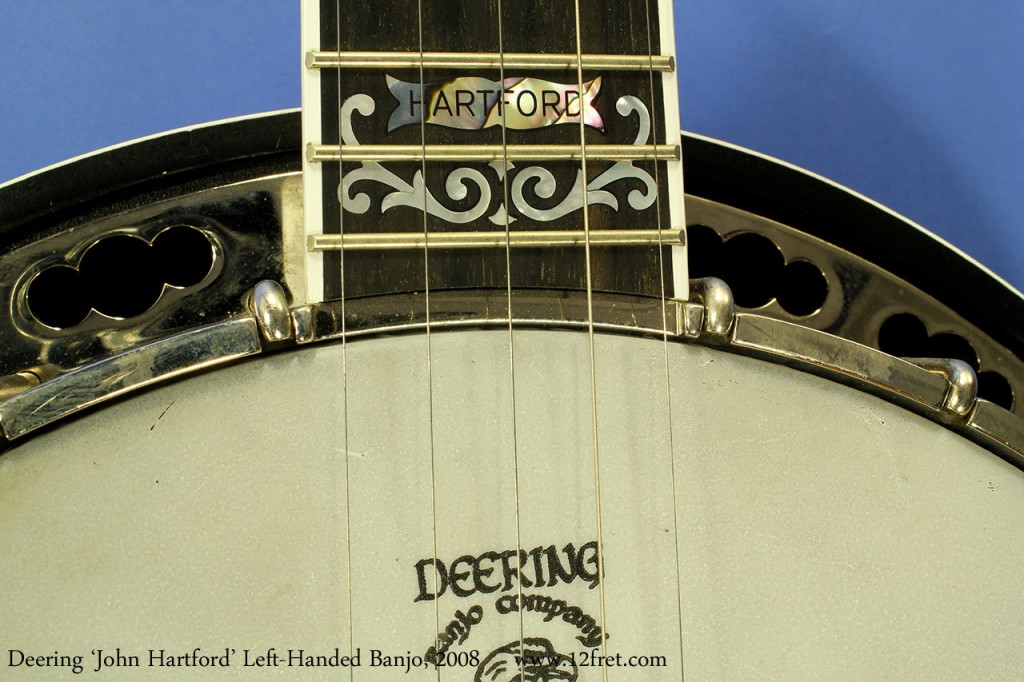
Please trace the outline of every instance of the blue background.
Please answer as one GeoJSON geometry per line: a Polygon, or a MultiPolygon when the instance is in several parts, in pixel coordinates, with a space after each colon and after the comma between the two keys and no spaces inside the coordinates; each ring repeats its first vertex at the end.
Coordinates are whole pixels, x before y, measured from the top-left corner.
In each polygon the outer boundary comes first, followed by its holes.
{"type": "MultiPolygon", "coordinates": [[[[940,1],[910,0],[676,0],[683,128],[775,156],[848,186],[896,210],[955,244],[1016,286],[1024,289],[1024,232],[1021,191],[1024,186],[1024,59],[1024,4],[1018,0],[940,1]]],[[[0,0],[0,182],[81,153],[149,134],[223,118],[300,105],[298,1],[279,0],[0,0]]]]}

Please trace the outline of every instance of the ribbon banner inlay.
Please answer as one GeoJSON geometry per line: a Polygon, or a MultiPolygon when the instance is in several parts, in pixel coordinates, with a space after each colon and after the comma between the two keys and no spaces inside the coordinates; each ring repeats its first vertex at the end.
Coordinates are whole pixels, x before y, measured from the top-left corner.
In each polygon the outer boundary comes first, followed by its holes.
{"type": "Polygon", "coordinates": [[[601,87],[601,77],[583,83],[581,95],[579,83],[561,84],[535,78],[510,77],[501,82],[479,77],[461,77],[433,83],[404,82],[387,76],[388,87],[399,104],[391,114],[388,125],[389,132],[406,125],[425,123],[460,129],[475,130],[501,125],[511,129],[525,130],[566,123],[579,123],[582,112],[584,125],[604,131],[604,123],[593,102],[601,87]]]}

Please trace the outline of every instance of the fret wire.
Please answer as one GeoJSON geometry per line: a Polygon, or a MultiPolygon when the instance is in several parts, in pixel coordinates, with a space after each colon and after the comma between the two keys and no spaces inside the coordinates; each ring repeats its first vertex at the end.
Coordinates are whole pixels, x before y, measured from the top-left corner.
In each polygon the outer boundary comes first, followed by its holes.
{"type": "MultiPolygon", "coordinates": [[[[524,248],[582,246],[586,241],[585,233],[577,230],[551,230],[547,231],[491,231],[429,232],[429,248],[524,248]]],[[[427,245],[427,238],[423,233],[413,232],[395,233],[357,233],[341,235],[323,234],[309,236],[307,247],[309,251],[365,251],[419,249],[427,245]]],[[[603,229],[590,231],[590,245],[610,247],[665,245],[672,243],[681,243],[683,231],[679,229],[603,229]]]]}
{"type": "MultiPolygon", "coordinates": [[[[591,406],[594,474],[595,480],[595,500],[597,523],[597,572],[599,576],[604,576],[603,536],[599,437],[597,391],[597,375],[594,330],[591,243],[587,173],[587,163],[588,153],[586,141],[586,129],[581,106],[579,119],[580,165],[583,179],[583,224],[585,239],[585,260],[587,311],[587,326],[591,387],[591,406]]],[[[576,53],[577,59],[577,84],[579,92],[583,92],[582,42],[580,8],[580,0],[574,0],[576,53]]],[[[603,578],[599,583],[599,597],[602,638],[601,647],[603,656],[607,656],[607,618],[605,584],[603,578]]],[[[608,669],[605,665],[602,670],[604,681],[608,681],[608,669]]]]}
{"type": "MultiPolygon", "coordinates": [[[[451,161],[479,162],[488,163],[498,161],[582,161],[584,153],[583,145],[509,145],[505,147],[498,145],[337,145],[309,144],[306,151],[308,161],[315,163],[337,161],[343,154],[347,160],[354,162],[392,162],[451,161]]],[[[591,160],[604,161],[678,160],[681,152],[679,145],[666,144],[656,145],[610,145],[587,145],[586,156],[591,160]]]]}
{"type": "Polygon", "coordinates": [[[622,71],[646,71],[652,69],[663,72],[675,71],[675,60],[672,56],[617,54],[590,54],[580,55],[578,63],[576,54],[518,53],[510,53],[503,56],[491,53],[426,52],[420,57],[414,53],[394,52],[346,52],[312,51],[306,54],[306,68],[322,69],[329,68],[344,69],[427,68],[468,69],[493,69],[574,70],[580,63],[585,70],[622,71]]]}

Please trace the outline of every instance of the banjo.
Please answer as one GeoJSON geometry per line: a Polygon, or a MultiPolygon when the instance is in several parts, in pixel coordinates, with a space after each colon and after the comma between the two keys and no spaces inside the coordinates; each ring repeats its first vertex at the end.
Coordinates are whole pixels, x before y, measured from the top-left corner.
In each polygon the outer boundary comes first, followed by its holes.
{"type": "Polygon", "coordinates": [[[1019,644],[1024,593],[1014,579],[1024,557],[1018,510],[1024,502],[1024,298],[920,228],[851,192],[783,163],[679,131],[670,1],[396,2],[388,10],[331,0],[303,0],[303,111],[261,115],[175,132],[75,160],[0,188],[0,295],[8,304],[0,323],[0,571],[5,585],[0,627],[4,673],[18,680],[101,674],[128,679],[230,676],[501,681],[924,677],[1013,676],[1024,663],[1019,644]]]}

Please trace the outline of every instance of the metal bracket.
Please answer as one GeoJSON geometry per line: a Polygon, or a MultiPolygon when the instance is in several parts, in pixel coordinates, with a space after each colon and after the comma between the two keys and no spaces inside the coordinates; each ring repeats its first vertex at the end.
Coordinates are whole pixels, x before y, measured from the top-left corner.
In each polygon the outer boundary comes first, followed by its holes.
{"type": "Polygon", "coordinates": [[[966,421],[977,403],[978,381],[977,376],[973,368],[966,362],[956,359],[928,358],[904,358],[907,360],[934,374],[941,376],[948,382],[948,387],[942,403],[939,407],[944,414],[956,421],[966,421]]]}
{"type": "Polygon", "coordinates": [[[730,287],[722,280],[714,277],[690,280],[690,288],[693,293],[694,299],[704,307],[699,331],[690,328],[697,321],[687,317],[687,323],[686,335],[697,337],[706,335],[710,336],[709,341],[717,340],[723,342],[727,342],[733,327],[736,315],[734,299],[730,287]]]}
{"type": "Polygon", "coordinates": [[[294,338],[294,332],[292,318],[288,305],[287,296],[282,286],[275,281],[265,280],[258,282],[251,293],[249,299],[249,306],[255,318],[261,334],[264,339],[271,343],[277,343],[294,338]]]}

